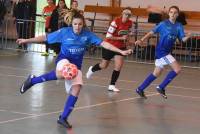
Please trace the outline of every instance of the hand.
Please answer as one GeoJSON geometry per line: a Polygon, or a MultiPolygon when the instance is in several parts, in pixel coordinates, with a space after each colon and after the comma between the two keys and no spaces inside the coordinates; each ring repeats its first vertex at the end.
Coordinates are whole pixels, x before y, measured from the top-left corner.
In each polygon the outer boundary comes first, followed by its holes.
{"type": "Polygon", "coordinates": [[[135,45],[137,45],[141,46],[142,44],[142,40],[137,40],[135,43],[135,45]]]}
{"type": "Polygon", "coordinates": [[[26,44],[27,43],[27,39],[17,39],[16,43],[21,45],[22,44],[26,44]]]}
{"type": "Polygon", "coordinates": [[[121,37],[123,38],[121,39],[126,41],[128,39],[128,35],[124,35],[121,37]]]}
{"type": "Polygon", "coordinates": [[[127,49],[129,50],[125,50],[120,53],[125,56],[131,54],[133,52],[132,49],[127,49]]]}
{"type": "Polygon", "coordinates": [[[187,33],[187,35],[189,38],[192,37],[192,33],[187,33]]]}

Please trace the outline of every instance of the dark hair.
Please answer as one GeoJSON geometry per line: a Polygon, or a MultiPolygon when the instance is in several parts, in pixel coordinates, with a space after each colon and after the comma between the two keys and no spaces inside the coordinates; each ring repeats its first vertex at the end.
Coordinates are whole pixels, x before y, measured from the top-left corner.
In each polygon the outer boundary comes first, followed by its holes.
{"type": "Polygon", "coordinates": [[[72,0],[71,3],[72,6],[72,3],[77,3],[78,5],[78,1],[76,0],[72,0]]]}
{"type": "Polygon", "coordinates": [[[177,10],[179,14],[180,11],[178,7],[179,6],[172,6],[169,8],[169,12],[172,8],[177,10]]]}
{"type": "Polygon", "coordinates": [[[59,8],[59,2],[62,1],[63,1],[65,5],[64,4],[64,9],[68,9],[67,4],[66,6],[65,0],[59,0],[56,8],[59,8]]]}
{"type": "Polygon", "coordinates": [[[83,15],[78,12],[80,11],[74,10],[74,14],[72,20],[77,19],[82,19],[83,21],[83,25],[85,28],[86,24],[85,19],[83,15]]]}
{"type": "Polygon", "coordinates": [[[132,8],[130,7],[125,7],[125,9],[124,7],[122,11],[127,10],[133,11],[132,10],[132,8]]]}

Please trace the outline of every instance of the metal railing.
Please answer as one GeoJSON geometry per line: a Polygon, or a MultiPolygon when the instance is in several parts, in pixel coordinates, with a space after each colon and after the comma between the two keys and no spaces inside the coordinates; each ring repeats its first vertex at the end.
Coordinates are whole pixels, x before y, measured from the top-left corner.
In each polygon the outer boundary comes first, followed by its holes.
{"type": "Polygon", "coordinates": [[[45,25],[43,21],[26,20],[16,19],[18,20],[9,19],[5,19],[1,27],[1,33],[0,33],[2,40],[1,47],[4,49],[9,49],[21,51],[27,51],[40,52],[44,52],[45,50],[45,46],[40,44],[27,44],[19,46],[20,45],[16,44],[16,39],[19,38],[29,38],[34,37],[40,35],[44,35],[45,33],[45,25]]]}
{"type": "MultiPolygon", "coordinates": [[[[14,25],[12,20],[5,20],[1,26],[0,33],[1,41],[0,48],[7,49],[19,50],[15,40],[19,37],[24,38],[28,38],[40,35],[44,35],[45,31],[44,22],[40,21],[26,20],[17,20],[14,25]]],[[[179,42],[175,44],[173,49],[172,54],[181,64],[183,66],[185,66],[195,68],[200,68],[200,33],[197,33],[192,35],[194,36],[185,43],[179,42]]],[[[136,46],[132,44],[133,45],[128,47],[132,49],[133,49],[133,54],[130,55],[126,57],[126,61],[133,62],[149,64],[154,64],[155,46],[159,38],[158,34],[148,39],[144,42],[143,46],[136,46]]],[[[92,58],[92,59],[96,58],[100,59],[102,56],[102,51],[100,47],[98,47],[90,46],[89,48],[88,46],[88,50],[86,53],[85,58],[92,58]]],[[[136,30],[136,26],[133,30],[133,34],[131,38],[132,43],[133,42],[137,39],[139,39],[146,34],[149,30],[145,29],[137,24],[138,26],[136,30]]],[[[45,50],[45,45],[37,44],[29,44],[27,50],[27,51],[40,52],[44,52],[45,50]]],[[[105,36],[106,31],[102,33],[102,29],[98,33],[98,28],[94,27],[92,27],[96,33],[102,37],[106,37],[105,36]]],[[[103,29],[107,30],[106,29],[105,26],[103,29]]]]}

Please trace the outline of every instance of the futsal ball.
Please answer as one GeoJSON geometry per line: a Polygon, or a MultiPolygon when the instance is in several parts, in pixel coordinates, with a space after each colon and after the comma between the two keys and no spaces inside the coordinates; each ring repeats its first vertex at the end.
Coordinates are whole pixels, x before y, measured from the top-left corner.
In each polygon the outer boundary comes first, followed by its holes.
{"type": "Polygon", "coordinates": [[[69,64],[65,64],[63,67],[62,71],[62,75],[66,80],[70,80],[74,79],[77,75],[78,74],[78,70],[77,66],[71,63],[67,63],[69,64]]]}

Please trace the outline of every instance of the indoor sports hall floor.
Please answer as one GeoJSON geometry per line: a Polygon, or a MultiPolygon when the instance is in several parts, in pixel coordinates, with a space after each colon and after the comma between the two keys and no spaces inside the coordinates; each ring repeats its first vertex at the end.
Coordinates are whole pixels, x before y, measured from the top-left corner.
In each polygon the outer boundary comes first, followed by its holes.
{"type": "MultiPolygon", "coordinates": [[[[63,108],[66,97],[63,81],[52,81],[36,85],[26,93],[22,95],[19,94],[19,88],[28,75],[31,74],[39,75],[49,71],[54,68],[53,60],[55,59],[51,56],[47,57],[42,57],[37,53],[18,53],[10,51],[3,52],[1,49],[0,54],[0,134],[200,134],[200,69],[190,69],[184,68],[181,74],[168,86],[167,91],[168,99],[164,100],[161,96],[157,94],[155,87],[162,79],[166,72],[150,86],[146,92],[148,99],[144,100],[138,97],[134,90],[153,69],[153,65],[149,65],[132,63],[126,63],[121,73],[121,75],[117,84],[121,91],[120,93],[107,92],[107,87],[109,83],[113,64],[106,70],[96,73],[92,79],[88,80],[84,77],[84,84],[76,107],[69,119],[70,123],[73,125],[73,129],[68,130],[57,124],[56,120],[63,108]]],[[[89,66],[99,62],[98,60],[85,59],[83,67],[83,76],[85,75],[86,71],[89,66]]]]}

